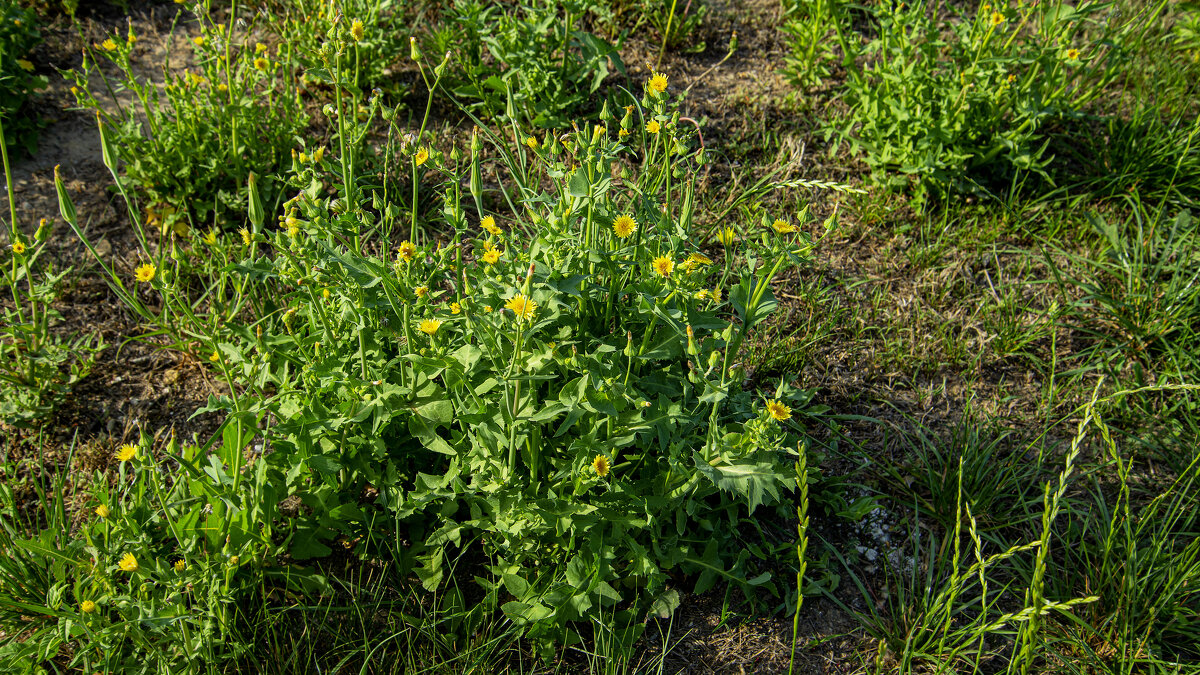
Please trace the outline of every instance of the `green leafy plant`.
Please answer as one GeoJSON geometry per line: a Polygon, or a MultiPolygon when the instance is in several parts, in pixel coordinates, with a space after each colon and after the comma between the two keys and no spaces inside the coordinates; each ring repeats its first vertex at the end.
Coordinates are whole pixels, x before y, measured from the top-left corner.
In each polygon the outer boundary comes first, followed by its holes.
{"type": "Polygon", "coordinates": [[[109,129],[111,161],[121,163],[121,183],[134,195],[149,202],[145,217],[171,227],[186,236],[187,228],[224,222],[225,212],[241,213],[246,203],[246,182],[252,170],[260,175],[260,190],[269,197],[279,194],[275,179],[285,168],[299,132],[308,124],[290,68],[294,58],[286,44],[274,50],[261,42],[252,44],[245,39],[247,32],[235,31],[238,22],[236,10],[222,24],[206,13],[196,16],[198,33],[187,42],[197,68],[173,71],[164,64],[165,83],[161,87],[134,72],[130,56],[138,40],[131,27],[127,37],[111,36],[91,48],[80,69],[67,74],[77,82],[73,90],[79,107],[95,111],[109,129]],[[113,112],[93,96],[92,88],[100,85],[115,95],[119,89],[133,93],[133,102],[113,112]],[[113,83],[99,66],[102,61],[115,66],[121,76],[113,83]]]}
{"type": "Polygon", "coordinates": [[[5,126],[3,140],[9,148],[21,147],[30,154],[34,152],[42,122],[29,103],[30,94],[47,86],[49,80],[43,75],[36,74],[35,64],[30,61],[30,51],[41,42],[37,16],[14,0],[0,0],[0,114],[5,126]]]}

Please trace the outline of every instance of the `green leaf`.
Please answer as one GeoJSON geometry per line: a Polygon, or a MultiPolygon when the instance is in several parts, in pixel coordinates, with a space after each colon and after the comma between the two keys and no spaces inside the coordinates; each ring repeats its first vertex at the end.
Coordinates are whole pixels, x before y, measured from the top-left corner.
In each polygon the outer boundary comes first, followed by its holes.
{"type": "Polygon", "coordinates": [[[779,486],[787,481],[787,476],[777,470],[772,464],[764,462],[726,464],[712,466],[697,452],[692,456],[696,467],[701,473],[720,489],[744,498],[751,515],[759,504],[764,503],[764,495],[770,495],[774,501],[780,499],[779,486]]]}

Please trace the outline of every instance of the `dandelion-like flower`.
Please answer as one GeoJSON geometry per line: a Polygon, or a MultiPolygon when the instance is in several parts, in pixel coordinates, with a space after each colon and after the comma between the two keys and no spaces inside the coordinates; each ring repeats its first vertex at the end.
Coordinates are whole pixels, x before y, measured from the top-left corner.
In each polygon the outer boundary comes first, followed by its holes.
{"type": "Polygon", "coordinates": [[[602,454],[596,455],[591,464],[594,471],[601,477],[605,477],[610,471],[610,466],[608,458],[602,454]]]}
{"type": "Polygon", "coordinates": [[[219,351],[215,350],[209,357],[210,362],[220,362],[221,358],[219,351]]]}
{"type": "Polygon", "coordinates": [[[427,296],[429,292],[428,287],[424,286],[419,286],[414,289],[414,292],[418,298],[423,298],[427,296]]]}
{"type": "Polygon", "coordinates": [[[255,69],[261,72],[265,72],[270,66],[270,61],[267,59],[262,57],[254,58],[253,65],[255,69]]]}
{"type": "Polygon", "coordinates": [[[726,247],[731,247],[735,240],[735,234],[733,228],[729,227],[725,227],[718,231],[717,236],[717,241],[726,247]]]}
{"type": "Polygon", "coordinates": [[[631,215],[621,215],[614,221],[613,226],[614,233],[621,239],[627,238],[637,231],[638,224],[631,215]]]}
{"type": "Polygon", "coordinates": [[[650,120],[646,126],[646,131],[651,134],[658,134],[661,128],[660,123],[656,120],[650,120]]]}
{"type": "Polygon", "coordinates": [[[521,293],[517,293],[505,303],[505,308],[511,310],[517,319],[522,321],[530,319],[533,315],[536,309],[536,303],[521,293]]]}
{"type": "Polygon", "coordinates": [[[442,321],[435,319],[425,319],[420,322],[418,328],[422,332],[429,336],[435,335],[443,324],[442,321]]]}
{"type": "Polygon", "coordinates": [[[418,166],[422,165],[428,160],[429,156],[428,150],[423,147],[418,149],[414,158],[415,164],[418,166]]]}
{"type": "Polygon", "coordinates": [[[122,570],[128,572],[135,572],[139,569],[139,565],[135,557],[131,553],[127,553],[119,560],[119,565],[122,570]]]}
{"type": "Polygon", "coordinates": [[[1080,50],[1073,48],[1069,49],[1065,52],[1065,56],[1068,61],[1078,61],[1080,57],[1080,50]]]}
{"type": "Polygon", "coordinates": [[[460,303],[456,302],[452,302],[450,306],[451,312],[453,315],[457,315],[461,313],[461,307],[460,303]]]}
{"type": "Polygon", "coordinates": [[[485,217],[481,221],[481,227],[494,236],[501,236],[503,232],[495,223],[495,218],[490,215],[485,217]]]}
{"type": "Polygon", "coordinates": [[[777,421],[784,421],[791,418],[791,409],[778,400],[771,400],[766,403],[766,408],[771,418],[777,421]]]}
{"type": "Polygon", "coordinates": [[[771,226],[778,234],[788,234],[796,232],[798,227],[781,219],[776,219],[771,226]]]}
{"type": "Polygon", "coordinates": [[[156,273],[156,266],[150,263],[146,263],[135,268],[135,277],[137,281],[145,283],[153,280],[156,273]]]}
{"type": "Polygon", "coordinates": [[[100,504],[94,511],[97,516],[103,519],[110,517],[110,511],[105,504],[100,504]]]}
{"type": "Polygon", "coordinates": [[[85,614],[90,614],[95,612],[96,608],[95,602],[88,600],[84,600],[80,606],[80,610],[85,614]]]}
{"type": "Polygon", "coordinates": [[[361,20],[355,19],[352,24],[350,32],[353,38],[356,42],[361,42],[364,38],[364,26],[361,20]]]}
{"type": "Polygon", "coordinates": [[[12,243],[11,247],[14,254],[20,255],[24,253],[26,249],[26,247],[24,243],[20,241],[16,241],[12,243]]]}
{"type": "Polygon", "coordinates": [[[998,26],[1006,22],[1006,17],[1000,12],[996,11],[991,14],[990,18],[990,22],[992,26],[998,26]]]}
{"type": "Polygon", "coordinates": [[[115,457],[121,462],[125,462],[131,460],[136,456],[138,448],[135,444],[123,444],[118,450],[115,457]]]}
{"type": "Polygon", "coordinates": [[[181,558],[175,562],[173,566],[175,571],[178,573],[182,573],[187,569],[187,565],[184,559],[181,558]]]}
{"type": "Polygon", "coordinates": [[[689,272],[695,269],[706,266],[712,263],[712,260],[700,253],[691,253],[680,266],[684,271],[689,272]]]}
{"type": "Polygon", "coordinates": [[[525,145],[532,149],[536,150],[539,146],[538,140],[532,136],[528,136],[525,141],[525,145]]]}
{"type": "Polygon", "coordinates": [[[198,36],[192,39],[193,43],[197,46],[203,46],[207,41],[205,36],[198,36]]]}
{"type": "Polygon", "coordinates": [[[503,252],[493,248],[490,248],[483,254],[483,261],[489,265],[495,265],[503,255],[503,252]]]}
{"type": "Polygon", "coordinates": [[[669,277],[674,269],[675,263],[669,256],[658,256],[652,262],[652,267],[655,273],[664,278],[669,277]]]}
{"type": "Polygon", "coordinates": [[[401,260],[405,262],[410,262],[413,258],[416,252],[416,247],[411,241],[404,241],[399,245],[397,253],[401,260]]]}
{"type": "Polygon", "coordinates": [[[258,42],[255,46],[255,54],[261,54],[266,52],[268,48],[264,43],[258,42]]]}
{"type": "Polygon", "coordinates": [[[661,73],[653,73],[653,74],[649,81],[649,88],[655,95],[661,95],[668,88],[668,79],[666,75],[661,73]]]}
{"type": "Polygon", "coordinates": [[[106,51],[112,52],[117,50],[117,45],[113,39],[109,38],[103,41],[100,46],[106,51]]]}
{"type": "Polygon", "coordinates": [[[250,246],[252,242],[252,236],[250,232],[247,228],[244,227],[239,229],[239,233],[245,246],[250,246]]]}

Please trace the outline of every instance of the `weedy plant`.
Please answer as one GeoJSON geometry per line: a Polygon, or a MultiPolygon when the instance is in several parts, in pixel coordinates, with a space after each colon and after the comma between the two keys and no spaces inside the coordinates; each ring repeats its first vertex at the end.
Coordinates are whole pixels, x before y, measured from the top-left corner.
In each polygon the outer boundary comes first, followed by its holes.
{"type": "MultiPolygon", "coordinates": [[[[869,14],[875,34],[866,45],[859,45],[857,36],[840,29],[836,32],[849,74],[845,87],[850,111],[834,132],[870,165],[877,180],[890,188],[911,190],[918,199],[951,191],[976,192],[1010,197],[1033,175],[1050,182],[1048,145],[1052,126],[1070,124],[1119,77],[1128,49],[1142,48],[1144,33],[1167,4],[1162,2],[1130,8],[1118,16],[1110,2],[1085,2],[1075,6],[1061,1],[1007,5],[983,5],[967,14],[943,3],[882,3],[869,14]]],[[[814,60],[812,38],[799,58],[806,64],[814,60]]]]}
{"type": "Polygon", "coordinates": [[[3,140],[10,149],[20,147],[33,154],[42,123],[28,102],[34,92],[47,87],[48,79],[43,75],[36,74],[35,64],[30,61],[30,52],[41,40],[37,15],[14,0],[0,0],[0,114],[5,126],[3,140]]]}
{"type": "Polygon", "coordinates": [[[622,74],[626,71],[618,53],[622,40],[613,45],[582,28],[583,19],[601,6],[589,0],[565,2],[535,1],[507,7],[477,0],[455,0],[448,16],[429,37],[426,50],[438,55],[445,53],[451,56],[446,86],[457,97],[469,101],[468,108],[488,118],[512,119],[544,128],[562,128],[582,115],[594,117],[600,108],[589,101],[613,69],[622,74]]]}
{"type": "Polygon", "coordinates": [[[237,3],[222,24],[196,4],[196,35],[186,39],[184,60],[195,66],[174,72],[169,65],[175,51],[169,42],[161,86],[134,71],[130,57],[138,42],[131,25],[126,37],[114,35],[88,49],[81,68],[66,74],[76,81],[72,90],[80,107],[94,111],[109,128],[111,161],[120,161],[122,186],[147,204],[145,220],[159,221],[186,238],[189,229],[208,223],[225,223],[226,213],[244,214],[247,178],[252,171],[260,175],[260,191],[269,198],[280,193],[275,178],[285,169],[299,132],[307,123],[292,70],[295,57],[289,45],[273,47],[246,39],[252,30],[239,30],[237,3]],[[94,96],[104,90],[117,102],[115,111],[94,96]],[[105,73],[106,67],[114,67],[120,75],[112,81],[105,73]]]}
{"type": "MultiPolygon", "coordinates": [[[[672,575],[692,575],[698,593],[721,581],[754,593],[781,593],[769,569],[777,548],[762,539],[764,508],[789,511],[782,495],[796,486],[790,467],[801,435],[789,421],[809,397],[781,382],[768,397],[745,390],[741,348],[748,334],[775,309],[770,281],[789,266],[805,264],[813,244],[787,217],[722,231],[719,250],[699,250],[692,232],[696,205],[693,177],[706,160],[668,100],[668,77],[655,73],[621,120],[558,135],[478,128],[470,157],[439,152],[427,132],[406,139],[402,153],[442,205],[440,241],[415,242],[416,214],[385,189],[375,170],[340,152],[297,167],[279,229],[269,228],[251,182],[248,226],[218,262],[183,286],[189,256],[160,253],[141,283],[174,313],[141,315],[206,357],[232,389],[229,397],[213,397],[206,409],[224,411],[239,432],[223,442],[217,462],[233,484],[254,484],[264,504],[297,497],[305,508],[289,522],[270,525],[293,560],[322,559],[338,547],[364,559],[387,554],[431,592],[447,585],[451,560],[465,559],[477,585],[462,613],[476,623],[498,612],[544,647],[579,638],[575,626],[602,612],[613,625],[611,643],[629,645],[648,610],[669,614],[679,598],[667,582],[672,575]],[[484,211],[479,167],[488,143],[509,171],[498,192],[509,213],[484,211]],[[249,442],[257,447],[250,470],[240,457],[249,442]],[[160,325],[178,317],[187,330],[160,325]],[[468,215],[467,191],[477,212],[468,215]]],[[[145,306],[114,270],[104,268],[118,294],[134,309],[145,306]]],[[[270,508],[262,506],[238,518],[274,518],[270,508]]],[[[357,115],[349,109],[334,125],[356,124],[357,115]]]]}

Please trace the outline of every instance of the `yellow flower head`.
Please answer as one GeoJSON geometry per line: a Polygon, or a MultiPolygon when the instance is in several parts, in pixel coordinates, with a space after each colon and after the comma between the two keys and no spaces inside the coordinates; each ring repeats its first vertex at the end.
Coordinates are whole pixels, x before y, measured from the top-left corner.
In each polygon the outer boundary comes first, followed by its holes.
{"type": "Polygon", "coordinates": [[[776,219],[771,226],[778,234],[789,234],[797,231],[797,227],[781,219],[776,219]]]}
{"type": "Polygon", "coordinates": [[[81,603],[80,608],[83,613],[88,614],[94,613],[96,609],[96,605],[93,601],[87,600],[81,603]]]}
{"type": "Polygon", "coordinates": [[[424,286],[419,286],[414,289],[415,294],[419,298],[423,298],[427,296],[429,291],[428,287],[424,286]]]}
{"type": "Polygon", "coordinates": [[[138,281],[143,283],[152,281],[154,279],[156,272],[156,266],[150,263],[145,263],[135,269],[135,276],[138,281]]]}
{"type": "Polygon", "coordinates": [[[592,462],[591,466],[600,477],[605,477],[609,472],[611,467],[610,466],[608,458],[604,455],[598,453],[592,462]]]}
{"type": "Polygon", "coordinates": [[[244,228],[239,229],[239,233],[245,246],[250,246],[252,239],[251,233],[248,229],[243,227],[244,228]]]}
{"type": "Polygon", "coordinates": [[[203,46],[206,42],[206,36],[198,36],[194,38],[193,37],[193,41],[196,46],[203,46]]]}
{"type": "Polygon", "coordinates": [[[135,557],[131,553],[127,553],[119,560],[119,565],[122,570],[128,572],[135,572],[139,569],[139,565],[135,557]]]}
{"type": "Polygon", "coordinates": [[[264,43],[258,42],[255,47],[255,53],[260,54],[264,53],[269,49],[264,43]]]}
{"type": "Polygon", "coordinates": [[[17,59],[16,62],[20,68],[24,69],[25,71],[30,72],[34,70],[34,65],[30,61],[23,59],[17,59]]]}
{"type": "Polygon", "coordinates": [[[117,50],[117,45],[113,39],[109,38],[99,45],[106,51],[112,52],[117,50]]]}
{"type": "Polygon", "coordinates": [[[414,244],[409,241],[403,241],[398,248],[398,256],[405,262],[410,262],[416,253],[416,248],[414,244]]]}
{"type": "Polygon", "coordinates": [[[321,146],[314,151],[312,158],[314,163],[319,163],[322,161],[325,150],[325,146],[321,146]]]}
{"type": "Polygon", "coordinates": [[[461,307],[460,303],[456,302],[452,302],[450,306],[451,312],[453,315],[457,315],[461,313],[461,307]]]}
{"type": "Polygon", "coordinates": [[[481,227],[494,236],[501,236],[503,232],[495,223],[495,218],[490,215],[485,217],[481,221],[481,227]]]}
{"type": "Polygon", "coordinates": [[[613,226],[614,233],[621,239],[627,238],[637,230],[637,223],[633,217],[629,215],[621,215],[614,221],[613,226]]]}
{"type": "Polygon", "coordinates": [[[661,128],[660,123],[656,120],[650,120],[646,126],[646,131],[651,134],[658,134],[661,128]]]}
{"type": "Polygon", "coordinates": [[[729,227],[725,227],[718,231],[717,238],[719,243],[726,247],[731,247],[735,240],[735,234],[733,228],[729,227]]]}
{"type": "Polygon", "coordinates": [[[123,444],[118,450],[116,457],[119,461],[124,462],[128,461],[135,457],[137,453],[138,447],[133,444],[123,444]]]}
{"type": "Polygon", "coordinates": [[[256,70],[262,71],[266,71],[270,66],[270,61],[267,59],[262,57],[254,58],[253,65],[256,70]]]}
{"type": "Polygon", "coordinates": [[[364,26],[361,20],[355,19],[352,24],[350,32],[353,38],[356,42],[361,42],[364,38],[364,26]]]}
{"type": "Polygon", "coordinates": [[[652,267],[655,273],[665,278],[670,276],[674,268],[675,264],[671,257],[665,256],[659,256],[654,259],[652,263],[652,267]]]}
{"type": "Polygon", "coordinates": [[[184,559],[181,558],[175,562],[173,566],[175,571],[178,573],[182,573],[187,569],[187,565],[184,559]]]}
{"type": "Polygon", "coordinates": [[[323,289],[322,290],[322,297],[325,299],[329,299],[331,296],[331,291],[327,288],[323,289]]]}
{"type": "Polygon", "coordinates": [[[420,322],[418,327],[420,331],[430,336],[435,335],[444,322],[436,319],[425,319],[420,322]]]}
{"type": "Polygon", "coordinates": [[[1006,17],[1000,12],[996,11],[991,14],[990,18],[990,22],[992,26],[997,26],[1004,23],[1006,21],[1006,17]]]}
{"type": "Polygon", "coordinates": [[[220,362],[221,358],[219,351],[216,350],[210,355],[209,360],[212,362],[220,362]]]}
{"type": "Polygon", "coordinates": [[[1066,59],[1070,61],[1075,61],[1079,60],[1080,56],[1080,50],[1073,48],[1067,50],[1065,54],[1066,59]]]}
{"type": "Polygon", "coordinates": [[[429,158],[429,154],[426,148],[420,147],[417,152],[414,159],[417,166],[424,164],[429,158]]]}
{"type": "Polygon", "coordinates": [[[533,315],[536,309],[536,303],[521,293],[517,293],[505,303],[505,308],[512,311],[517,319],[522,321],[530,319],[533,315]]]}
{"type": "Polygon", "coordinates": [[[772,400],[766,403],[766,408],[771,418],[777,421],[783,421],[791,418],[791,411],[789,407],[777,400],[772,400]]]}
{"type": "Polygon", "coordinates": [[[100,504],[94,511],[97,516],[101,518],[108,518],[110,515],[110,511],[105,504],[100,504]]]}
{"type": "Polygon", "coordinates": [[[495,265],[504,254],[500,251],[494,248],[490,248],[483,254],[483,261],[489,265],[495,265]]]}
{"type": "Polygon", "coordinates": [[[684,271],[689,272],[695,269],[711,264],[712,260],[702,254],[696,253],[691,253],[680,266],[684,271]]]}
{"type": "Polygon", "coordinates": [[[24,243],[20,241],[14,241],[11,246],[13,253],[19,255],[25,253],[26,247],[24,243]]]}
{"type": "Polygon", "coordinates": [[[532,136],[526,137],[525,144],[531,149],[535,149],[535,150],[539,147],[539,143],[537,139],[532,136]]]}
{"type": "Polygon", "coordinates": [[[653,73],[653,74],[649,81],[649,88],[655,95],[661,95],[668,88],[668,80],[667,76],[661,73],[653,73]]]}

